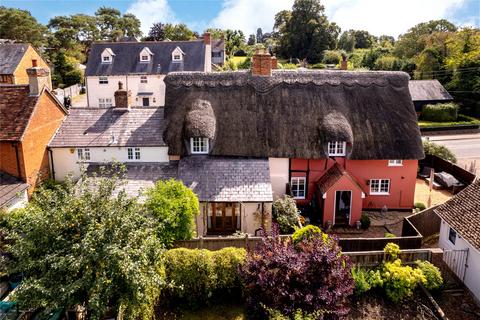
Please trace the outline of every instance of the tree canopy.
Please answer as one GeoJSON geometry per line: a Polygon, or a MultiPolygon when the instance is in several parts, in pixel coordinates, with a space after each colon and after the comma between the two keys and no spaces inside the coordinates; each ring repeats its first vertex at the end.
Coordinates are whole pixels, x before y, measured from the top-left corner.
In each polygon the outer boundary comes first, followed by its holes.
{"type": "Polygon", "coordinates": [[[41,24],[31,15],[29,11],[1,6],[0,7],[0,39],[10,39],[22,42],[30,43],[38,48],[45,44],[45,35],[47,32],[47,28],[41,24]]]}

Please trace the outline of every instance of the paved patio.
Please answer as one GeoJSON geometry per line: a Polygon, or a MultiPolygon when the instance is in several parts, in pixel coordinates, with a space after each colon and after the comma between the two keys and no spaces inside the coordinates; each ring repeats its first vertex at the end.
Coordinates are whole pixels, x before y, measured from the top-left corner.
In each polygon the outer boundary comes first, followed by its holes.
{"type": "MultiPolygon", "coordinates": [[[[422,179],[417,179],[416,183],[415,198],[415,203],[420,202],[424,204],[428,207],[428,200],[430,192],[428,183],[422,179]]],[[[454,196],[449,192],[445,190],[436,190],[432,189],[431,194],[431,207],[445,202],[454,196]]]]}

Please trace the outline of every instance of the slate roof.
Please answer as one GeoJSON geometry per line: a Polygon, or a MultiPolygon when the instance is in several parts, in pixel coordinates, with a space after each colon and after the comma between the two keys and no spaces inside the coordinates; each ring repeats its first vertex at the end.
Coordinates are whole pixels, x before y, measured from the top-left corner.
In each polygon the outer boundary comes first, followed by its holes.
{"type": "Polygon", "coordinates": [[[0,84],[0,141],[20,141],[36,106],[39,96],[33,96],[29,95],[29,85],[18,85],[0,84]]]}
{"type": "Polygon", "coordinates": [[[0,74],[13,74],[16,68],[20,62],[23,57],[29,46],[28,44],[16,43],[0,43],[0,74]]]}
{"type": "MultiPolygon", "coordinates": [[[[116,191],[125,190],[128,196],[136,196],[141,195],[141,192],[154,185],[159,180],[166,180],[177,177],[177,163],[172,162],[168,163],[160,163],[139,162],[135,163],[125,163],[126,171],[125,180],[125,184],[119,187],[116,191]]],[[[87,175],[92,176],[95,174],[101,177],[101,167],[105,167],[105,164],[90,163],[87,168],[87,175]]],[[[142,196],[139,200],[143,200],[142,196]]]]}
{"type": "Polygon", "coordinates": [[[408,86],[409,84],[409,90],[413,101],[445,101],[445,102],[453,100],[453,98],[441,84],[438,80],[410,80],[408,86]]]}
{"type": "Polygon", "coordinates": [[[222,39],[213,39],[212,42],[211,47],[213,52],[224,51],[225,49],[225,41],[222,39]]]}
{"type": "Polygon", "coordinates": [[[349,174],[345,169],[341,167],[336,163],[331,167],[330,167],[318,181],[317,186],[322,193],[326,193],[332,186],[334,186],[337,181],[344,176],[346,176],[363,192],[362,188],[356,180],[356,179],[349,174]]]}
{"type": "Polygon", "coordinates": [[[70,108],[70,113],[61,126],[49,145],[51,147],[92,147],[115,146],[134,146],[138,147],[155,146],[165,146],[162,136],[165,126],[163,116],[163,108],[151,107],[131,108],[130,111],[113,107],[112,108],[70,108]]]}
{"type": "Polygon", "coordinates": [[[92,44],[87,63],[85,73],[86,76],[103,76],[133,74],[166,74],[173,71],[205,71],[205,45],[203,40],[194,40],[192,41],[173,41],[151,42],[124,42],[96,43],[92,44]],[[112,63],[107,64],[101,62],[101,54],[107,48],[111,49],[115,55],[112,63]],[[153,58],[148,62],[140,62],[139,54],[146,46],[153,54],[153,58]],[[177,46],[185,53],[182,62],[172,62],[172,52],[177,46]]]}
{"type": "Polygon", "coordinates": [[[4,172],[0,171],[0,208],[8,204],[12,200],[17,197],[18,193],[26,190],[29,186],[28,184],[4,172]]]}
{"type": "Polygon", "coordinates": [[[185,130],[189,113],[199,100],[211,105],[216,121],[195,124],[212,127],[216,124],[215,137],[211,142],[210,155],[227,156],[323,159],[328,157],[327,141],[347,141],[346,158],[363,160],[376,159],[423,159],[424,155],[417,118],[408,87],[409,75],[403,72],[372,71],[308,70],[273,70],[270,77],[252,75],[251,71],[221,72],[176,72],[168,74],[165,79],[166,87],[165,111],[167,122],[164,138],[172,155],[188,155],[188,150],[184,142],[190,138],[185,130]]]}
{"type": "Polygon", "coordinates": [[[272,202],[273,200],[269,169],[269,164],[268,159],[261,159],[230,157],[221,157],[199,156],[196,155],[182,158],[179,163],[178,168],[179,178],[198,195],[200,201],[225,202],[272,202]]]}
{"type": "Polygon", "coordinates": [[[439,216],[460,235],[465,240],[478,250],[480,250],[480,179],[478,179],[448,201],[434,209],[435,213],[439,216]]]}

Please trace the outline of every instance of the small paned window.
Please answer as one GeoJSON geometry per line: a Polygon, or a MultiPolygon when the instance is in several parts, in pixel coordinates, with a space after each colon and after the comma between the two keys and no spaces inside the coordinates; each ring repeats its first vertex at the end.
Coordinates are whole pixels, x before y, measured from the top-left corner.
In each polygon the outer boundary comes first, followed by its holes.
{"type": "Polygon", "coordinates": [[[200,137],[193,137],[195,138],[191,138],[191,153],[194,154],[208,154],[209,149],[209,145],[208,138],[200,137]]]}
{"type": "Polygon", "coordinates": [[[149,56],[147,55],[142,55],[141,57],[141,61],[149,61],[149,56]]]}
{"type": "Polygon", "coordinates": [[[102,77],[99,77],[99,84],[108,84],[108,77],[104,76],[100,76],[102,77]]]}
{"type": "Polygon", "coordinates": [[[332,142],[328,142],[328,156],[345,156],[346,154],[346,142],[344,141],[334,141],[332,142]]]}
{"type": "Polygon", "coordinates": [[[390,183],[390,179],[371,179],[370,182],[370,194],[376,195],[389,194],[390,183]]]}
{"type": "Polygon", "coordinates": [[[141,76],[140,79],[140,83],[148,83],[148,79],[147,76],[141,76]]]}
{"type": "Polygon", "coordinates": [[[99,107],[112,107],[112,99],[110,98],[99,98],[99,107]]]}
{"type": "Polygon", "coordinates": [[[448,240],[454,245],[455,245],[457,236],[457,233],[453,228],[449,227],[448,240]]]}
{"type": "Polygon", "coordinates": [[[395,159],[393,160],[388,160],[388,166],[402,166],[403,164],[403,160],[395,159]]]}
{"type": "Polygon", "coordinates": [[[127,148],[127,159],[130,160],[140,160],[141,158],[141,151],[139,147],[134,147],[136,148],[127,148]]]}
{"type": "Polygon", "coordinates": [[[109,63],[111,61],[110,56],[103,56],[102,62],[103,61],[105,63],[109,63]]]}
{"type": "Polygon", "coordinates": [[[78,160],[85,161],[89,161],[90,159],[90,152],[89,148],[80,148],[78,149],[77,150],[77,154],[78,160]]]}
{"type": "Polygon", "coordinates": [[[291,192],[294,198],[297,199],[305,199],[306,195],[306,178],[304,177],[292,177],[291,180],[291,192]]]}

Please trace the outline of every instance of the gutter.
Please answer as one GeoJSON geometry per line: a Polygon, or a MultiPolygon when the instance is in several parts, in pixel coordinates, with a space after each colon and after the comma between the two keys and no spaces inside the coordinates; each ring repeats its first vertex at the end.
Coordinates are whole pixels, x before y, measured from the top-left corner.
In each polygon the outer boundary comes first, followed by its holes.
{"type": "Polygon", "coordinates": [[[51,166],[51,171],[52,179],[55,180],[55,173],[53,157],[53,152],[51,148],[49,147],[47,147],[47,152],[48,150],[51,166]]]}

